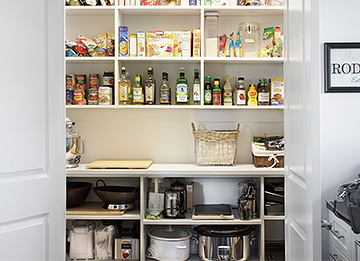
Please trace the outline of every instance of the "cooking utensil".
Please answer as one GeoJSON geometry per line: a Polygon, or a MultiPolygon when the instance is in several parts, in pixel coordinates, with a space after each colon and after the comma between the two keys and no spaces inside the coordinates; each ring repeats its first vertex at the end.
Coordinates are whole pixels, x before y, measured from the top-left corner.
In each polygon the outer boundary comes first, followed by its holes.
{"type": "MultiPolygon", "coordinates": [[[[248,260],[250,256],[250,247],[255,239],[251,233],[254,229],[254,228],[247,226],[200,226],[193,228],[199,235],[198,256],[204,260],[218,260],[219,256],[219,249],[224,249],[225,246],[230,247],[230,260],[248,260]]],[[[222,255],[220,258],[225,258],[229,259],[228,254],[224,255],[224,251],[221,251],[222,255]]]]}
{"type": "Polygon", "coordinates": [[[164,261],[170,261],[185,260],[189,258],[190,254],[190,239],[192,235],[189,231],[179,228],[172,228],[170,225],[169,228],[157,228],[153,229],[148,232],[148,236],[150,237],[150,245],[146,253],[146,257],[154,259],[164,261]]]}
{"type": "Polygon", "coordinates": [[[92,187],[92,183],[82,182],[68,182],[66,183],[67,189],[67,202],[66,204],[67,208],[72,208],[80,206],[86,199],[92,187]]]}
{"type": "Polygon", "coordinates": [[[140,192],[140,188],[138,187],[113,186],[107,186],[104,180],[100,179],[96,181],[96,186],[93,190],[101,200],[108,204],[125,204],[132,203],[139,198],[140,192]],[[99,186],[99,182],[102,182],[104,186],[99,186]]]}
{"type": "Polygon", "coordinates": [[[72,126],[76,123],[71,121],[72,120],[67,119],[66,124],[66,168],[74,168],[79,166],[81,155],[85,153],[85,147],[86,143],[84,139],[77,133],[76,133],[72,130],[72,126]]]}

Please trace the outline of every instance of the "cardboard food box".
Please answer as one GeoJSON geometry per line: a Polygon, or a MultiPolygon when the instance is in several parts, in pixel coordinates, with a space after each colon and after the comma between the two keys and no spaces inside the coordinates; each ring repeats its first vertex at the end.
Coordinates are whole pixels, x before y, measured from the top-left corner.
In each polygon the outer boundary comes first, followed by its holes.
{"type": "Polygon", "coordinates": [[[193,57],[200,57],[201,55],[201,33],[200,29],[194,29],[193,32],[193,57]]]}
{"type": "Polygon", "coordinates": [[[284,83],[283,78],[271,78],[270,81],[270,85],[271,101],[271,105],[284,105],[284,83]]]}
{"type": "Polygon", "coordinates": [[[146,57],[146,33],[144,32],[138,32],[137,35],[137,56],[140,57],[146,57]]]}
{"type": "Polygon", "coordinates": [[[137,36],[136,34],[133,34],[129,35],[129,56],[132,57],[137,57],[137,48],[138,50],[137,43],[137,36]]]}
{"type": "Polygon", "coordinates": [[[182,57],[191,57],[191,35],[192,35],[191,31],[183,31],[182,34],[182,57]]]}
{"type": "Polygon", "coordinates": [[[174,47],[173,52],[174,57],[182,57],[182,32],[180,31],[174,31],[173,34],[174,47]]]}
{"type": "Polygon", "coordinates": [[[173,38],[173,32],[167,31],[156,31],[154,32],[147,32],[146,35],[146,49],[147,57],[173,57],[173,45],[174,47],[173,38]]]}
{"type": "Polygon", "coordinates": [[[130,56],[129,55],[128,40],[128,27],[126,26],[119,26],[119,56],[126,57],[130,56]]]}

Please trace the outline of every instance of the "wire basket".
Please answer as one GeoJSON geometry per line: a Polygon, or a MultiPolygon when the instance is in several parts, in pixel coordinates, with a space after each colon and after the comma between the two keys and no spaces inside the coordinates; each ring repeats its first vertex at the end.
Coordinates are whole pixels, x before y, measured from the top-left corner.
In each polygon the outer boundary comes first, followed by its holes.
{"type": "Polygon", "coordinates": [[[230,166],[235,164],[237,149],[237,143],[239,131],[240,124],[238,124],[236,130],[200,130],[196,130],[194,123],[191,123],[195,145],[195,151],[196,161],[197,165],[203,165],[208,166],[212,165],[225,166],[230,166]]]}

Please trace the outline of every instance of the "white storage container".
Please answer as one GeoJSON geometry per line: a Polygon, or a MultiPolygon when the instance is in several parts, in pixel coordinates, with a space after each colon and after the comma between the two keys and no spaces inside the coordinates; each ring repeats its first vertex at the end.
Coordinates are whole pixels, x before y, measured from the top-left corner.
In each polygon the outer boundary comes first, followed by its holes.
{"type": "Polygon", "coordinates": [[[105,227],[103,226],[99,227],[95,229],[95,258],[98,259],[112,259],[113,255],[113,247],[114,237],[116,230],[116,228],[112,225],[110,225],[105,227]]]}
{"type": "Polygon", "coordinates": [[[217,57],[218,53],[218,22],[219,16],[217,12],[206,12],[205,15],[205,53],[206,57],[217,57]]]}
{"type": "Polygon", "coordinates": [[[92,221],[73,221],[71,225],[71,229],[69,235],[70,249],[69,253],[70,259],[94,259],[94,231],[96,224],[92,221]]]}

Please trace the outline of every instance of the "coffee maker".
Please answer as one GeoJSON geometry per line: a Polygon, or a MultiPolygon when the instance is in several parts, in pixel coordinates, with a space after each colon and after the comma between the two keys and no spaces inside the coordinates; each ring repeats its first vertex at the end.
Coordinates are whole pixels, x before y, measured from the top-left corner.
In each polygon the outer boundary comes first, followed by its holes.
{"type": "Polygon", "coordinates": [[[179,181],[175,181],[175,182],[171,184],[171,186],[169,190],[165,192],[165,217],[174,218],[185,218],[186,204],[186,188],[184,184],[179,181]]]}

